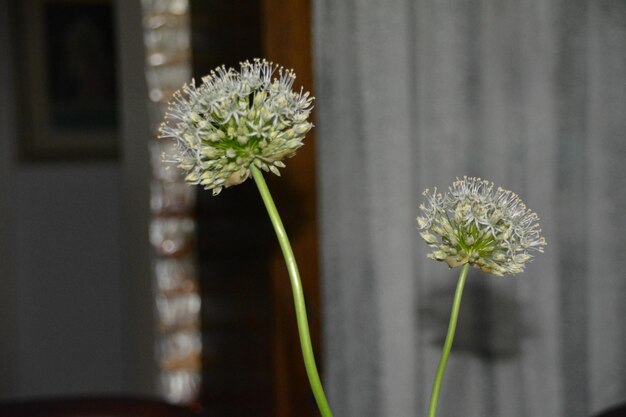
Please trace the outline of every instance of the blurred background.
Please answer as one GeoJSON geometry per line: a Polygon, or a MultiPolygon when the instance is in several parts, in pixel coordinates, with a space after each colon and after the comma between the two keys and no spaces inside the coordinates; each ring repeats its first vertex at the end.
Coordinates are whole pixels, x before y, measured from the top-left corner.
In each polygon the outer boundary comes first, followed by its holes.
{"type": "Polygon", "coordinates": [[[626,4],[621,0],[386,1],[274,0],[0,0],[0,385],[0,400],[109,395],[154,396],[217,416],[314,416],[316,412],[302,365],[287,274],[257,192],[251,181],[214,197],[183,184],[179,173],[160,161],[172,144],[156,138],[156,131],[173,90],[223,64],[231,67],[248,58],[265,57],[297,71],[297,83],[316,95],[315,129],[279,179],[269,179],[301,267],[316,354],[334,414],[346,417],[404,417],[424,414],[445,333],[457,272],[426,258],[427,249],[416,232],[415,219],[424,188],[446,188],[457,176],[481,176],[517,193],[540,216],[548,247],[520,276],[499,278],[471,270],[439,410],[445,416],[567,417],[592,415],[626,401],[626,258],[626,169],[626,4]]]}

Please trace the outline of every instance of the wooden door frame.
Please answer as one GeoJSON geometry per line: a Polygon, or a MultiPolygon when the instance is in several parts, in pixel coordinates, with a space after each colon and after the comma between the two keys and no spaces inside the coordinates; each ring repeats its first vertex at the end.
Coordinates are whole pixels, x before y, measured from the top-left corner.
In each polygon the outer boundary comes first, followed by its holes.
{"type": "MultiPolygon", "coordinates": [[[[307,305],[312,340],[318,366],[322,370],[320,344],[320,303],[317,231],[317,214],[315,160],[315,139],[314,130],[307,135],[304,147],[298,150],[297,156],[289,160],[282,179],[274,182],[279,191],[277,197],[299,266],[307,305]],[[297,213],[293,222],[288,220],[295,214],[289,212],[295,205],[297,213]]],[[[293,299],[288,277],[281,254],[277,249],[272,264],[272,284],[274,301],[273,314],[274,319],[273,328],[275,395],[276,393],[275,409],[277,417],[316,416],[316,407],[304,368],[294,313],[293,299]]],[[[288,68],[293,68],[298,76],[293,86],[313,92],[313,76],[311,30],[311,0],[262,0],[261,8],[262,18],[263,47],[266,58],[288,68]]]]}

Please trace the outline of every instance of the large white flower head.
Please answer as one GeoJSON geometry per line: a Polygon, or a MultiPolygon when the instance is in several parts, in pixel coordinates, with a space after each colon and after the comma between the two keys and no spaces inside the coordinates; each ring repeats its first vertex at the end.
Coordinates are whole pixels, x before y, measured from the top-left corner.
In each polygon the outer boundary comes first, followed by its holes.
{"type": "Polygon", "coordinates": [[[438,193],[436,187],[432,193],[427,190],[422,194],[427,198],[426,204],[419,205],[423,215],[417,218],[418,226],[421,236],[433,250],[427,257],[445,262],[451,267],[461,266],[467,263],[484,271],[497,275],[513,274],[522,272],[527,261],[531,260],[533,251],[543,252],[546,241],[540,234],[538,216],[526,206],[515,193],[501,188],[494,189],[494,184],[481,178],[466,177],[456,180],[445,194],[438,193]]]}
{"type": "Polygon", "coordinates": [[[295,73],[265,60],[257,59],[241,63],[239,72],[232,68],[219,67],[203,78],[201,84],[197,86],[193,82],[175,93],[160,129],[161,137],[175,138],[179,150],[170,158],[187,172],[186,181],[195,184],[200,184],[218,194],[223,188],[241,183],[249,177],[251,164],[280,176],[279,169],[285,167],[283,159],[293,156],[296,150],[303,145],[304,136],[313,126],[308,120],[312,107],[313,97],[307,92],[292,90],[295,73]]]}

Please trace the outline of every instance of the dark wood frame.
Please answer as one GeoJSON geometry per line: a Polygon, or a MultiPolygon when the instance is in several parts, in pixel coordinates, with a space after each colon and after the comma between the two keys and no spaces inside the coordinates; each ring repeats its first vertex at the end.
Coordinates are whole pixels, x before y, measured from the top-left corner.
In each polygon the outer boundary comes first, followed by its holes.
{"type": "MultiPolygon", "coordinates": [[[[233,189],[224,190],[217,198],[204,191],[199,191],[197,208],[199,274],[203,300],[203,336],[205,340],[203,367],[204,388],[199,402],[208,410],[220,415],[290,417],[312,417],[318,414],[302,359],[290,282],[282,254],[257,190],[251,180],[233,189]],[[221,322],[212,315],[210,306],[216,302],[225,303],[220,311],[230,311],[233,317],[227,322],[221,322]],[[227,331],[231,339],[220,337],[227,331]],[[231,384],[234,377],[239,384],[231,384]],[[217,378],[219,386],[213,386],[217,378]]],[[[297,75],[295,87],[312,91],[311,31],[310,0],[236,0],[225,2],[218,0],[196,0],[191,2],[191,11],[194,76],[196,80],[218,65],[237,68],[240,61],[261,56],[287,68],[293,68],[297,75]]],[[[281,179],[269,174],[266,178],[291,241],[301,274],[314,350],[319,368],[323,372],[320,337],[320,307],[316,218],[315,131],[309,133],[296,157],[289,159],[281,179]]]]}
{"type": "Polygon", "coordinates": [[[0,401],[0,415],[15,417],[199,417],[202,415],[186,407],[166,403],[162,400],[153,398],[132,397],[95,396],[91,397],[48,398],[39,398],[24,400],[0,401]]]}

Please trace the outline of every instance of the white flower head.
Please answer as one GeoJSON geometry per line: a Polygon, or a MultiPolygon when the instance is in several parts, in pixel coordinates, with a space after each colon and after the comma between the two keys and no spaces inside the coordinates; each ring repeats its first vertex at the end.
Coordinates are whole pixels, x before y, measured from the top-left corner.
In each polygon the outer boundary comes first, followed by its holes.
{"type": "Polygon", "coordinates": [[[280,175],[279,168],[284,168],[283,159],[293,156],[298,148],[302,147],[305,134],[314,126],[308,121],[314,98],[307,92],[292,90],[295,73],[265,60],[256,59],[241,63],[239,72],[232,68],[219,67],[203,78],[201,84],[196,86],[194,81],[175,93],[160,129],[160,137],[176,139],[178,151],[170,158],[187,172],[186,181],[202,185],[217,195],[223,188],[239,184],[248,178],[253,164],[259,168],[280,175]]]}
{"type": "Polygon", "coordinates": [[[417,218],[418,228],[423,239],[433,250],[427,257],[445,262],[451,267],[461,266],[467,263],[484,271],[497,275],[515,274],[523,271],[525,262],[532,260],[532,251],[542,252],[546,242],[541,235],[537,215],[527,207],[515,193],[501,188],[494,189],[494,183],[471,176],[456,180],[445,194],[438,193],[436,188],[432,193],[427,190],[422,194],[427,198],[426,204],[419,205],[423,215],[417,218]]]}

